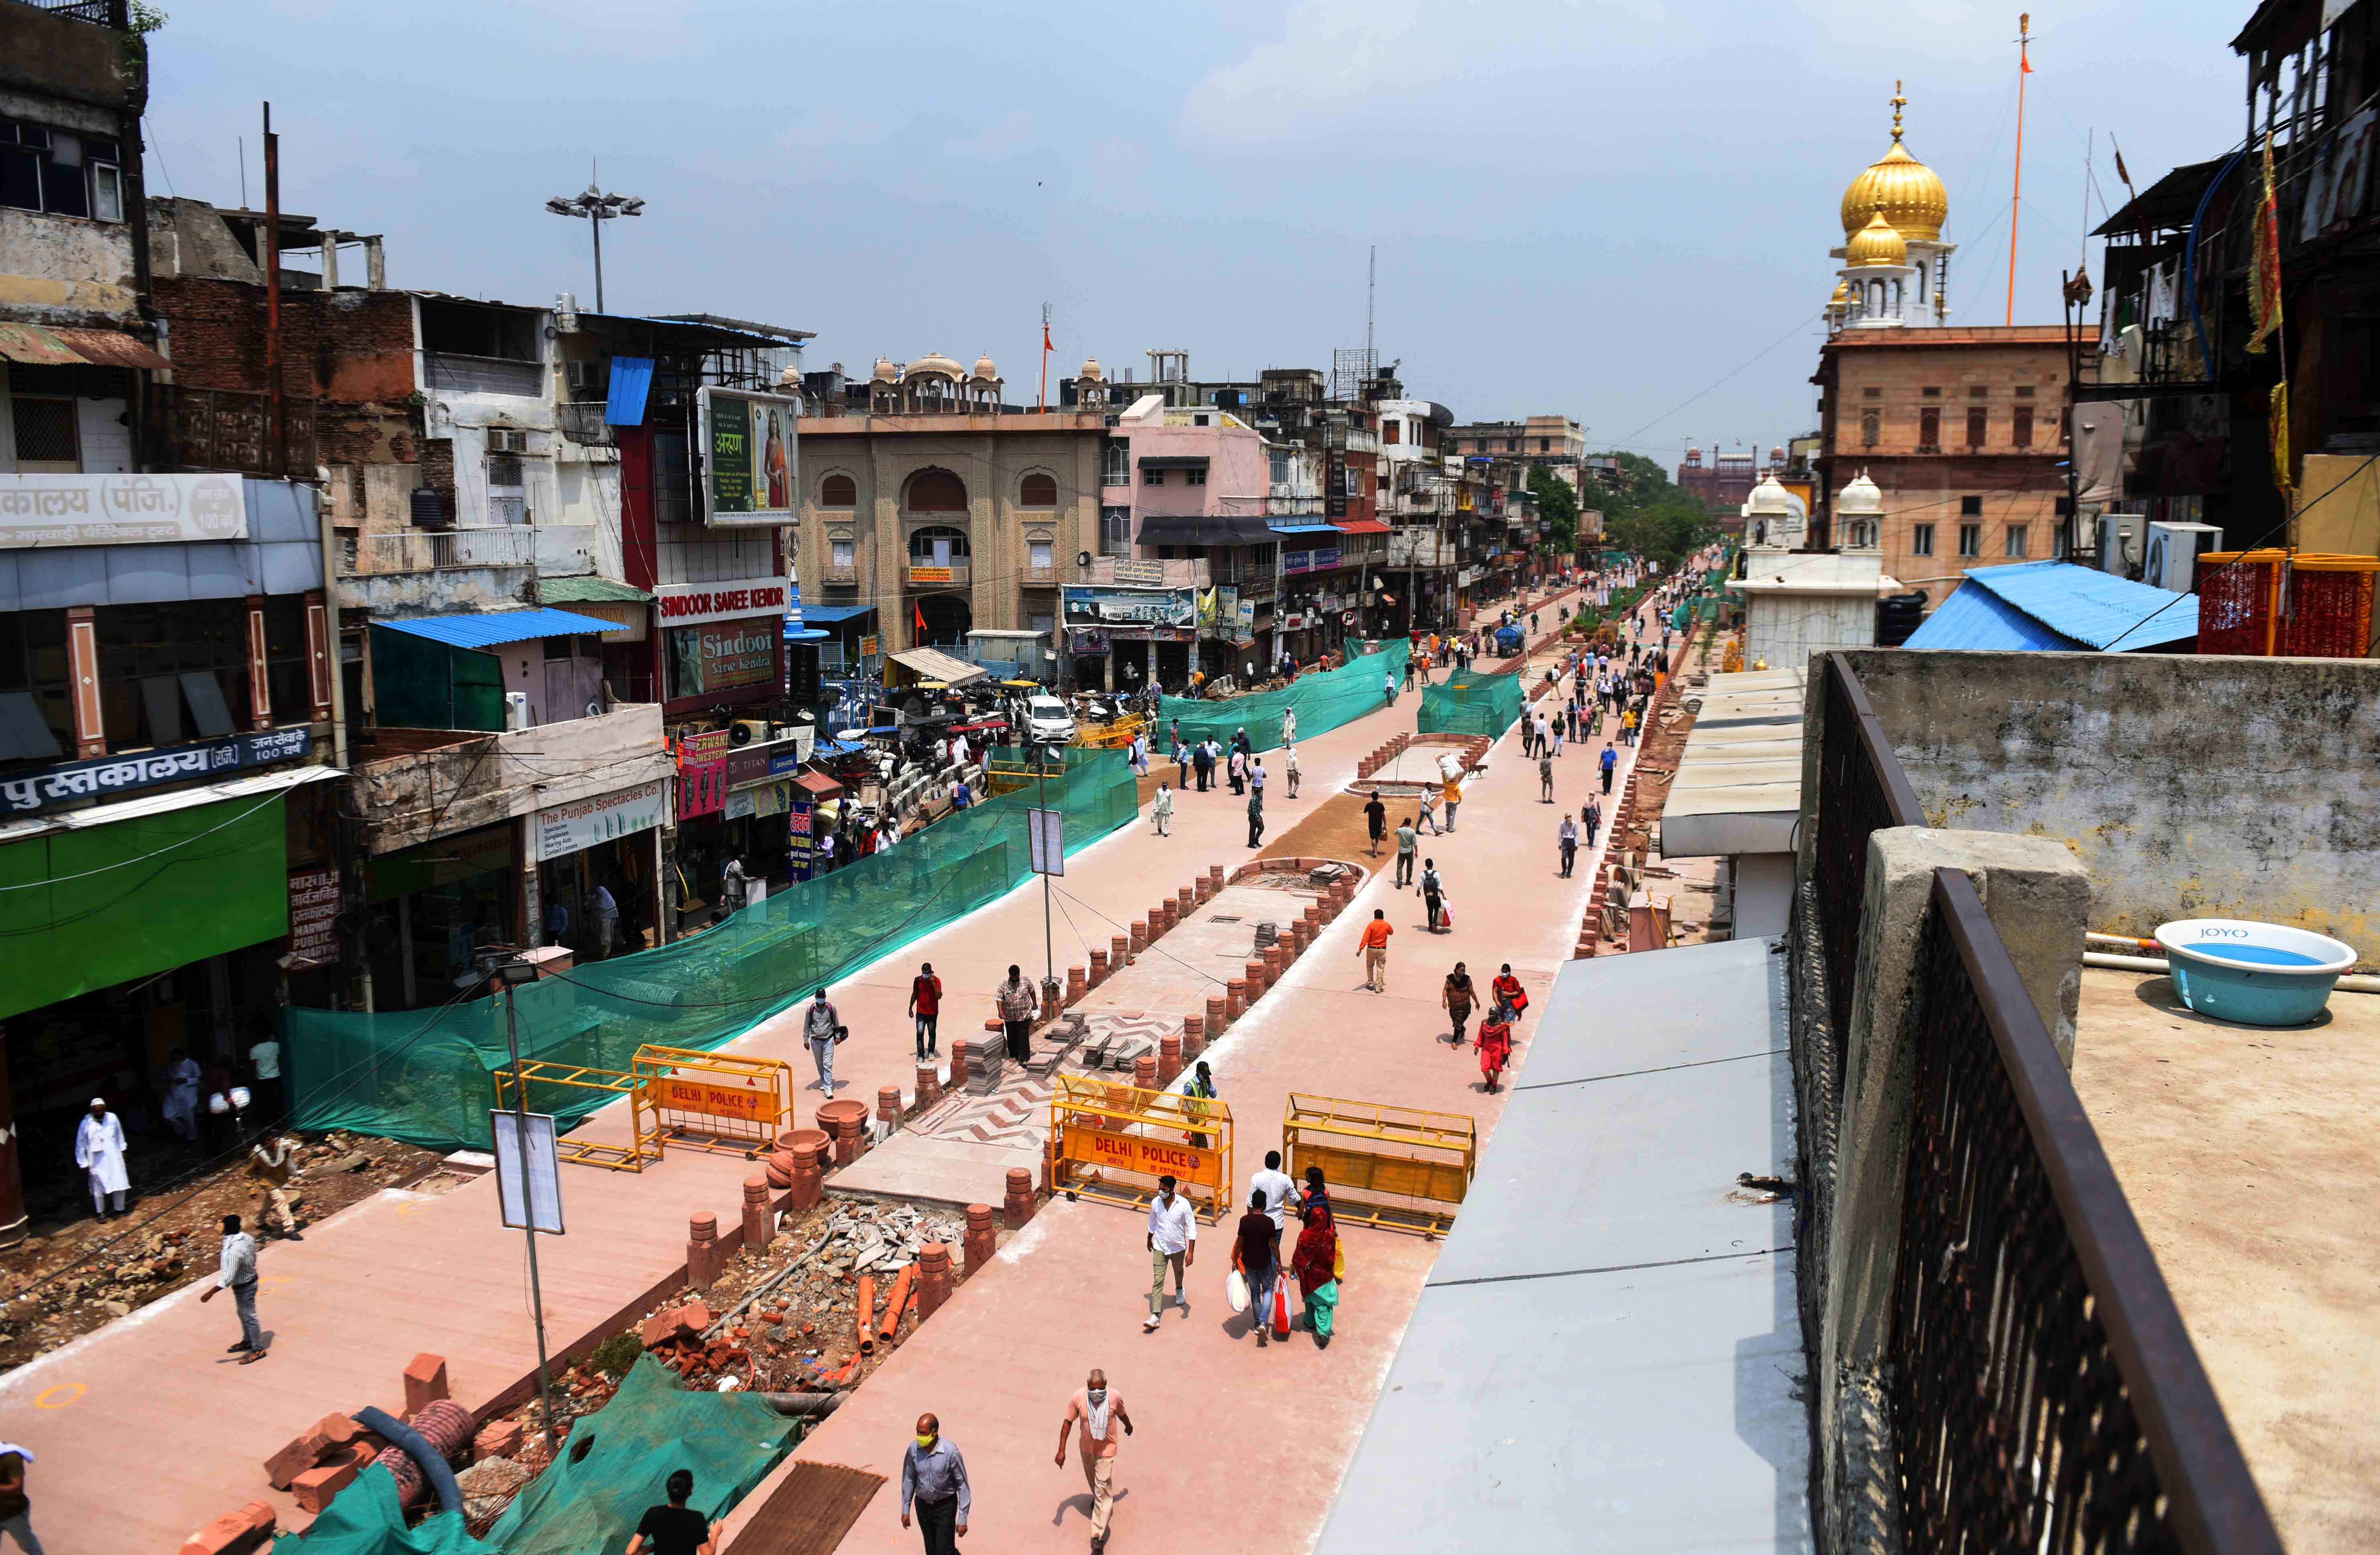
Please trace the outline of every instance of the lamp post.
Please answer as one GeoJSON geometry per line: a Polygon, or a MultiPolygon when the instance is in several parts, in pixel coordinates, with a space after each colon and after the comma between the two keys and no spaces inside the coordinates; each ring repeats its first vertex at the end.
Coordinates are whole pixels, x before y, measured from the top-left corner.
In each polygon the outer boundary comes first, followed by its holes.
{"type": "Polygon", "coordinates": [[[592,236],[597,312],[605,312],[601,252],[601,222],[623,216],[640,216],[645,201],[640,198],[601,192],[592,183],[583,193],[573,197],[550,199],[544,203],[547,211],[560,216],[589,219],[592,236]]]}

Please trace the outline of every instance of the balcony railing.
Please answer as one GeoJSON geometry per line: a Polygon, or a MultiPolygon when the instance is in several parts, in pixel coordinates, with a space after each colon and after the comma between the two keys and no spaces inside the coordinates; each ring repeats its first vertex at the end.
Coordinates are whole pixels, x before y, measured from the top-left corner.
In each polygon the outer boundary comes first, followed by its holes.
{"type": "Polygon", "coordinates": [[[852,566],[834,566],[831,564],[823,568],[820,574],[822,582],[830,585],[856,586],[858,579],[856,568],[852,566]]]}
{"type": "Polygon", "coordinates": [[[353,571],[358,576],[475,568],[528,567],[535,565],[535,530],[526,525],[433,531],[411,531],[358,536],[353,571]]]}
{"type": "MultiPolygon", "coordinates": [[[[2281,1555],[2277,1537],[2161,1274],[2042,1019],[1970,879],[1960,870],[1939,869],[1918,946],[1906,1046],[1915,1055],[1898,1227],[1856,1228],[1856,1234],[1894,1237],[1891,1322],[1885,1369],[1900,1540],[1909,1555],[2017,1549],[2059,1555],[2179,1550],[2192,1555],[2281,1555]]],[[[1879,827],[1925,824],[1915,792],[1846,661],[1828,657],[1820,749],[1814,879],[1820,971],[1827,979],[1837,1098],[1862,934],[1868,838],[1879,827]]]]}
{"type": "Polygon", "coordinates": [[[1038,587],[1055,586],[1060,581],[1058,569],[1054,565],[1038,567],[1028,566],[1020,573],[1019,581],[1023,586],[1038,587]]]}
{"type": "Polygon", "coordinates": [[[307,398],[284,397],[282,411],[288,458],[281,470],[273,468],[270,402],[266,394],[176,386],[164,387],[168,458],[178,467],[194,470],[221,470],[312,480],[317,471],[314,401],[307,398]]]}
{"type": "Polygon", "coordinates": [[[616,430],[606,419],[608,401],[567,402],[557,404],[555,408],[560,428],[565,437],[581,446],[608,447],[616,445],[616,430]]]}

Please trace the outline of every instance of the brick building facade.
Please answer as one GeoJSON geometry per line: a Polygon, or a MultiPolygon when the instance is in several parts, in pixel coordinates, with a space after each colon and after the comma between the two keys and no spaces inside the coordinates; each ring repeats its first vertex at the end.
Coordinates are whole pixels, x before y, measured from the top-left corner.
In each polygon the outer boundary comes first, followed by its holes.
{"type": "MultiPolygon", "coordinates": [[[[2053,325],[1848,330],[1828,340],[1815,378],[1822,397],[1822,444],[1817,463],[1818,490],[1833,495],[1864,471],[1882,491],[1884,572],[1939,602],[1970,568],[2058,556],[2068,509],[2064,418],[2070,363],[2067,331],[2053,325]]],[[[2084,346],[2085,376],[2095,354],[2084,346]]]]}

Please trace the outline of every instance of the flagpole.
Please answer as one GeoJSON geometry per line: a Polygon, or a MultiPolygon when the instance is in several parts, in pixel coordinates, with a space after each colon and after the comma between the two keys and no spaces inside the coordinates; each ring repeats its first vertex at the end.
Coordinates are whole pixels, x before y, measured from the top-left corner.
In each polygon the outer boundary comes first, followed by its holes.
{"type": "Polygon", "coordinates": [[[2018,223],[2021,205],[2022,160],[2025,78],[2031,72],[2029,62],[2029,13],[2021,13],[2020,23],[2021,66],[2016,124],[2014,180],[2012,185],[2010,245],[2006,323],[2013,325],[2013,296],[2017,266],[2018,223]]]}

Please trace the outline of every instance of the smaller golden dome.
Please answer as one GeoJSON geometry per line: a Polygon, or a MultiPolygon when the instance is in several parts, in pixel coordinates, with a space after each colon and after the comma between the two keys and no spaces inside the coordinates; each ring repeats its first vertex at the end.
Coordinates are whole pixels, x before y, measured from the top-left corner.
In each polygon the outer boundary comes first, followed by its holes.
{"type": "Polygon", "coordinates": [[[1840,312],[1847,309],[1849,298],[1847,283],[1840,280],[1827,306],[1829,312],[1840,312]]]}
{"type": "Polygon", "coordinates": [[[1879,203],[1867,224],[1851,237],[1846,247],[1847,267],[1901,267],[1907,263],[1906,245],[1900,234],[1886,219],[1883,208],[1879,203]]]}

